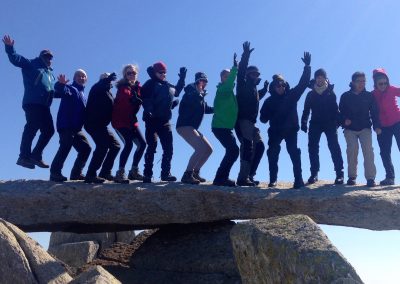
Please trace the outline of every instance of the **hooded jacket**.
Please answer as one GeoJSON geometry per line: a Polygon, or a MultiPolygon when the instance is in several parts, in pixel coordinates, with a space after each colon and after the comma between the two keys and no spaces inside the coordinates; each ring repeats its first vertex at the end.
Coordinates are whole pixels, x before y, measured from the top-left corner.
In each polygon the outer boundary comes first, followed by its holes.
{"type": "Polygon", "coordinates": [[[57,116],[57,131],[63,131],[61,130],[69,129],[77,132],[81,130],[83,126],[85,117],[86,99],[84,93],[84,87],[74,82],[72,84],[68,85],[57,82],[55,85],[55,98],[61,98],[61,100],[57,116]]]}
{"type": "Polygon", "coordinates": [[[139,81],[132,85],[128,80],[123,80],[117,83],[117,91],[116,96],[114,102],[112,114],[112,126],[117,129],[120,128],[127,128],[138,127],[138,123],[137,114],[139,110],[142,103],[141,96],[141,87],[139,81]]]}
{"type": "MultiPolygon", "coordinates": [[[[400,97],[400,88],[395,87],[390,85],[390,83],[384,92],[379,91],[376,87],[372,93],[378,108],[379,113],[379,117],[380,123],[382,127],[389,127],[399,122],[400,122],[400,110],[397,103],[397,97],[400,97]]],[[[390,82],[386,72],[382,69],[376,69],[373,74],[378,74],[378,73],[382,74],[387,77],[388,82],[390,82]]]]}
{"type": "Polygon", "coordinates": [[[40,57],[33,59],[28,59],[16,53],[14,46],[5,45],[5,49],[10,62],[15,66],[21,68],[24,87],[23,105],[35,104],[47,107],[51,106],[54,94],[54,88],[55,78],[52,72],[52,68],[47,66],[40,57]]]}
{"type": "Polygon", "coordinates": [[[178,97],[183,88],[185,84],[184,80],[179,80],[176,86],[172,85],[167,81],[163,81],[158,79],[155,74],[152,66],[147,68],[147,72],[151,78],[145,82],[145,83],[142,87],[141,92],[143,100],[143,120],[145,120],[145,114],[150,113],[152,118],[163,122],[167,122],[171,119],[172,115],[171,109],[173,104],[174,97],[178,97]]]}
{"type": "Polygon", "coordinates": [[[187,126],[191,126],[196,130],[199,128],[205,113],[208,114],[213,113],[213,107],[208,106],[204,99],[206,93],[205,91],[200,93],[196,87],[195,82],[183,88],[185,92],[179,106],[179,113],[177,121],[176,128],[187,126]]]}
{"type": "Polygon", "coordinates": [[[265,100],[260,112],[260,121],[266,124],[269,120],[270,126],[268,132],[270,136],[276,134],[285,137],[292,132],[296,132],[299,130],[299,126],[297,108],[297,103],[303,93],[309,84],[311,73],[311,66],[305,66],[299,82],[297,86],[291,89],[287,81],[284,94],[280,95],[274,90],[274,82],[271,83],[270,90],[271,96],[265,100]]]}
{"type": "Polygon", "coordinates": [[[304,108],[301,120],[301,125],[306,126],[309,118],[310,110],[312,113],[310,123],[310,127],[314,126],[318,126],[324,128],[335,128],[340,125],[340,116],[335,94],[333,90],[334,85],[328,83],[327,89],[321,94],[317,93],[314,88],[315,80],[311,80],[309,87],[312,89],[307,95],[305,101],[304,108]]]}

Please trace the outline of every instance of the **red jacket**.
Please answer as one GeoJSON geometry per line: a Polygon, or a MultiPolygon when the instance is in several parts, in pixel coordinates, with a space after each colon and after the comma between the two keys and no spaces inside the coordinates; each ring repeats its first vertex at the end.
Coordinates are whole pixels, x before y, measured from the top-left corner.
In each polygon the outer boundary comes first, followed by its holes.
{"type": "Polygon", "coordinates": [[[138,120],[136,116],[139,110],[142,103],[141,99],[140,90],[141,87],[139,81],[134,85],[127,82],[122,82],[117,85],[118,90],[115,98],[112,116],[112,126],[116,129],[121,128],[125,128],[138,127],[138,120]]]}

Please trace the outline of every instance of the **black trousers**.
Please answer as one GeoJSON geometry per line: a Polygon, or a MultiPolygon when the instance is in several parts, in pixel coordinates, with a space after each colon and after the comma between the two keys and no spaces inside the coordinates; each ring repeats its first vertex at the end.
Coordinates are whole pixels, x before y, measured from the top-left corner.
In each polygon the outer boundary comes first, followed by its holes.
{"type": "Polygon", "coordinates": [[[319,146],[320,140],[322,133],[325,133],[329,149],[336,173],[341,173],[343,170],[343,160],[340,146],[338,141],[337,128],[335,127],[331,127],[325,128],[318,125],[310,125],[308,136],[309,140],[308,145],[309,156],[310,162],[310,170],[312,175],[317,175],[320,169],[319,154],[319,146]]]}
{"type": "Polygon", "coordinates": [[[161,175],[169,175],[171,168],[171,162],[173,154],[173,138],[172,133],[171,126],[169,121],[165,122],[160,121],[156,119],[146,121],[145,126],[146,127],[145,134],[146,142],[148,146],[145,154],[144,175],[147,177],[153,177],[153,171],[154,153],[155,155],[159,137],[163,151],[161,167],[161,175]]]}
{"type": "Polygon", "coordinates": [[[386,173],[386,178],[395,179],[395,173],[394,168],[391,157],[391,152],[393,136],[395,137],[399,151],[400,149],[400,122],[388,127],[382,127],[382,133],[379,135],[377,135],[378,142],[380,149],[380,153],[381,157],[386,173]]]}
{"type": "Polygon", "coordinates": [[[137,127],[130,128],[120,128],[116,129],[116,132],[124,144],[124,148],[121,152],[119,162],[119,168],[125,168],[127,161],[133,147],[134,142],[137,147],[133,159],[132,168],[137,168],[146,148],[146,143],[144,138],[139,128],[137,127]]]}
{"type": "Polygon", "coordinates": [[[268,156],[270,177],[270,182],[274,182],[277,181],[278,167],[278,161],[281,148],[280,144],[285,139],[287,151],[291,159],[293,166],[293,171],[295,180],[302,180],[301,156],[301,152],[297,145],[297,131],[290,133],[285,136],[279,135],[279,133],[274,133],[269,131],[269,135],[267,155],[268,156]]]}
{"type": "Polygon", "coordinates": [[[221,162],[216,174],[216,179],[221,180],[225,180],[229,178],[230,171],[233,165],[239,156],[239,147],[237,146],[235,137],[234,137],[232,129],[222,128],[212,128],[212,132],[222,145],[225,149],[225,154],[221,162]]]}
{"type": "Polygon", "coordinates": [[[25,111],[26,123],[23,131],[20,148],[20,158],[29,158],[31,157],[37,160],[42,160],[42,154],[44,149],[47,145],[54,133],[55,132],[53,122],[52,116],[49,107],[44,106],[40,105],[24,105],[23,110],[25,111]],[[40,130],[40,135],[36,145],[32,151],[31,150],[33,140],[39,130],[40,130]]]}
{"type": "Polygon", "coordinates": [[[87,139],[83,132],[84,131],[76,131],[68,129],[64,129],[59,131],[59,143],[60,145],[51,165],[50,172],[56,174],[61,174],[64,163],[72,147],[78,152],[78,153],[71,171],[71,175],[74,174],[78,174],[82,173],[82,171],[87,161],[91,151],[91,148],[87,139]]]}
{"type": "Polygon", "coordinates": [[[99,128],[85,128],[95,142],[96,147],[89,165],[87,175],[89,176],[93,176],[97,175],[97,170],[101,167],[100,174],[107,174],[111,173],[115,158],[120,150],[120,145],[119,143],[111,131],[106,127],[99,128]]]}

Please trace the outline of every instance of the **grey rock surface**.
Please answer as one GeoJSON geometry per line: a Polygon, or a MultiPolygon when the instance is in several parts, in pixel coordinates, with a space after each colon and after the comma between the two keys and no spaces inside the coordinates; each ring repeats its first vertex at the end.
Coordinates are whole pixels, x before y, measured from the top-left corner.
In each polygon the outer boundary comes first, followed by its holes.
{"type": "Polygon", "coordinates": [[[99,245],[95,242],[91,241],[87,241],[83,242],[69,243],[53,246],[47,251],[63,262],[74,268],[78,268],[92,261],[96,256],[99,249],[99,245]]]}
{"type": "Polygon", "coordinates": [[[87,271],[82,273],[71,282],[69,283],[72,284],[121,284],[121,282],[116,279],[116,278],[103,268],[100,266],[96,266],[94,267],[93,267],[87,271]]]}
{"type": "Polygon", "coordinates": [[[95,242],[99,244],[101,249],[107,248],[113,243],[117,241],[115,232],[93,233],[87,234],[83,234],[64,232],[54,232],[50,234],[49,251],[54,247],[64,244],[91,241],[95,242]]]}
{"type": "Polygon", "coordinates": [[[350,187],[344,186],[326,185],[320,182],[312,186],[296,190],[285,188],[285,184],[281,184],[279,189],[253,188],[226,188],[209,185],[199,185],[193,186],[180,183],[165,183],[145,184],[138,182],[126,185],[110,183],[100,185],[86,184],[79,182],[68,182],[60,184],[47,181],[33,181],[19,180],[0,182],[0,216],[15,224],[25,231],[40,231],[103,232],[153,228],[172,223],[184,224],[225,220],[266,218],[294,214],[306,214],[318,224],[338,225],[363,228],[374,230],[400,230],[400,218],[392,218],[392,216],[400,216],[400,189],[396,186],[369,188],[362,186],[350,187]]]}
{"type": "Polygon", "coordinates": [[[132,230],[128,231],[124,231],[116,232],[116,238],[115,242],[119,242],[129,244],[134,240],[135,236],[136,236],[134,231],[132,230]]]}
{"type": "Polygon", "coordinates": [[[363,283],[354,269],[331,243],[319,227],[309,217],[302,215],[287,215],[289,216],[254,220],[238,224],[231,230],[231,239],[236,260],[243,283],[363,283]]]}

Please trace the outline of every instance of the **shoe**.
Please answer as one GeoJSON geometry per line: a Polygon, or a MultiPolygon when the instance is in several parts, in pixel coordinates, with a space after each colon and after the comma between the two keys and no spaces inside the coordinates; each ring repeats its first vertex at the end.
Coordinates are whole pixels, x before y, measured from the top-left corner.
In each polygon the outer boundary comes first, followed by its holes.
{"type": "Polygon", "coordinates": [[[71,173],[70,178],[70,180],[84,181],[85,179],[85,175],[84,175],[81,173],[71,173]]]}
{"type": "Polygon", "coordinates": [[[269,182],[268,187],[272,188],[277,186],[277,181],[270,181],[270,184],[269,182]]]}
{"type": "Polygon", "coordinates": [[[177,180],[177,178],[176,177],[171,175],[171,173],[167,173],[169,174],[162,174],[161,176],[161,180],[164,181],[173,182],[177,180]]]}
{"type": "Polygon", "coordinates": [[[237,185],[240,186],[255,186],[255,183],[253,182],[248,178],[247,179],[241,180],[237,180],[237,185]]]}
{"type": "Polygon", "coordinates": [[[128,175],[128,179],[130,180],[134,180],[143,181],[143,174],[142,176],[137,168],[135,169],[133,169],[129,171],[128,175]]]}
{"type": "Polygon", "coordinates": [[[128,180],[125,174],[125,170],[124,169],[120,169],[118,170],[117,170],[114,180],[117,183],[128,184],[129,182],[129,178],[128,180]]]}
{"type": "Polygon", "coordinates": [[[375,180],[373,179],[368,179],[367,182],[367,187],[375,187],[376,185],[375,180]]]}
{"type": "Polygon", "coordinates": [[[350,186],[356,185],[356,178],[350,177],[349,177],[347,181],[347,185],[352,185],[350,186]]]}
{"type": "Polygon", "coordinates": [[[18,165],[26,168],[33,169],[35,168],[35,164],[31,161],[31,159],[19,157],[16,163],[18,165]]]}
{"type": "Polygon", "coordinates": [[[395,178],[386,178],[380,182],[380,185],[385,186],[389,185],[393,185],[395,184],[394,179],[395,178]]]}
{"type": "Polygon", "coordinates": [[[308,184],[313,184],[317,182],[318,180],[318,175],[315,175],[311,174],[311,175],[308,179],[308,184]]]}
{"type": "Polygon", "coordinates": [[[200,182],[200,180],[196,179],[194,176],[193,171],[185,171],[181,179],[181,182],[187,184],[199,184],[200,182]]]}
{"type": "Polygon", "coordinates": [[[102,178],[108,181],[114,181],[115,179],[115,177],[110,173],[99,173],[98,177],[102,178]]]}
{"type": "Polygon", "coordinates": [[[344,177],[342,176],[337,176],[335,180],[334,184],[339,185],[345,184],[344,183],[344,177]]]}
{"type": "Polygon", "coordinates": [[[255,184],[257,187],[260,183],[260,181],[256,180],[254,180],[254,176],[250,176],[249,179],[249,180],[255,184]]]}
{"type": "Polygon", "coordinates": [[[143,176],[143,183],[152,183],[152,178],[151,177],[143,176]]]}
{"type": "Polygon", "coordinates": [[[67,178],[60,173],[51,173],[50,176],[50,181],[57,182],[62,182],[67,181],[67,178]]]}
{"type": "Polygon", "coordinates": [[[301,188],[305,186],[304,182],[301,178],[300,180],[295,180],[293,185],[293,189],[297,189],[301,188]]]}
{"type": "Polygon", "coordinates": [[[30,159],[33,164],[41,168],[49,168],[49,165],[45,163],[41,158],[41,160],[37,160],[37,159],[31,157],[30,159]]]}
{"type": "Polygon", "coordinates": [[[86,175],[84,182],[87,183],[93,183],[100,184],[105,182],[105,179],[97,176],[94,176],[86,175]]]}
{"type": "Polygon", "coordinates": [[[193,173],[193,177],[201,182],[206,182],[206,179],[200,176],[200,171],[198,170],[194,170],[193,173]]]}
{"type": "Polygon", "coordinates": [[[213,184],[213,185],[217,186],[221,186],[236,187],[236,183],[235,181],[228,178],[228,179],[221,180],[217,179],[214,179],[213,184]]]}

